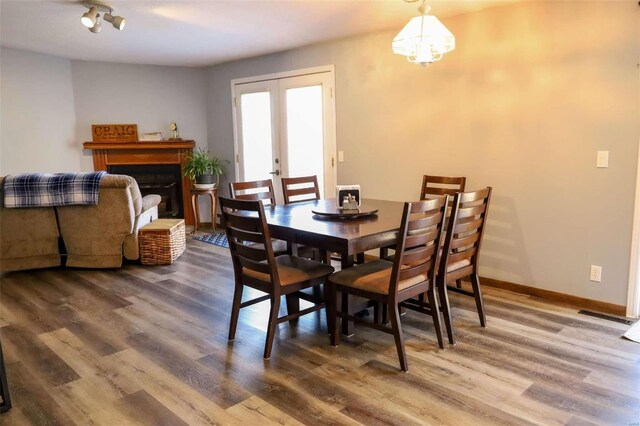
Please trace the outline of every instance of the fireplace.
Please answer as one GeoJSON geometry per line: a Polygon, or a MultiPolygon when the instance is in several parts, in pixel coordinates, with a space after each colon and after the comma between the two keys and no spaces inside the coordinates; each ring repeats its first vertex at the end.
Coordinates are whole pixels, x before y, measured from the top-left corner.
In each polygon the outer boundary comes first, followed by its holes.
{"type": "Polygon", "coordinates": [[[187,158],[192,152],[195,142],[191,140],[180,140],[176,141],[101,143],[97,142],[84,142],[83,147],[87,150],[91,150],[95,171],[101,170],[133,176],[138,181],[142,194],[155,193],[161,196],[163,204],[158,208],[163,210],[163,217],[184,217],[187,225],[194,225],[194,218],[189,197],[189,189],[192,184],[191,180],[183,176],[182,171],[187,158]]]}
{"type": "Polygon", "coordinates": [[[181,169],[180,165],[170,164],[156,164],[154,165],[109,165],[106,170],[112,174],[119,174],[131,176],[137,181],[140,191],[142,195],[155,194],[160,195],[161,201],[158,207],[158,214],[160,218],[184,218],[182,198],[181,177],[181,169]]]}

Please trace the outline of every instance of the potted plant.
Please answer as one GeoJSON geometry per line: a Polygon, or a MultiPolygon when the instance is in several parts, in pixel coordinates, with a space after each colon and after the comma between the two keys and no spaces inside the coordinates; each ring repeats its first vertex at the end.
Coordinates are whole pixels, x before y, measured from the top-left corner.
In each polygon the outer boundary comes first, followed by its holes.
{"type": "Polygon", "coordinates": [[[184,176],[194,180],[196,184],[213,184],[218,185],[220,176],[225,174],[225,162],[228,163],[228,161],[222,160],[217,157],[211,155],[207,149],[197,148],[199,149],[187,157],[184,167],[184,176]]]}

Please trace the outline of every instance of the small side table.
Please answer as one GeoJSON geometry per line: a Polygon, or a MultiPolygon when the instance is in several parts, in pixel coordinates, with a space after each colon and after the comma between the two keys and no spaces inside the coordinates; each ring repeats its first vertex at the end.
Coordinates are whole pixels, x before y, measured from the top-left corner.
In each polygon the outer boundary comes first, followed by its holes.
{"type": "Polygon", "coordinates": [[[198,196],[204,196],[209,195],[211,199],[211,205],[212,227],[213,231],[217,230],[216,229],[216,220],[217,194],[218,190],[217,188],[207,189],[190,188],[190,192],[193,212],[195,221],[194,228],[194,233],[198,228],[200,219],[199,218],[198,200],[198,196]]]}

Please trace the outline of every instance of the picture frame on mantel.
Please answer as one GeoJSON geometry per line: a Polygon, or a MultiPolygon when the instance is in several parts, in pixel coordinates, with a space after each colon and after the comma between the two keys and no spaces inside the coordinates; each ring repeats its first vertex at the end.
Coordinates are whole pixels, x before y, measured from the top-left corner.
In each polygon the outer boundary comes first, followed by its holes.
{"type": "Polygon", "coordinates": [[[139,140],[137,124],[92,124],[92,142],[111,143],[136,142],[139,140]]]}

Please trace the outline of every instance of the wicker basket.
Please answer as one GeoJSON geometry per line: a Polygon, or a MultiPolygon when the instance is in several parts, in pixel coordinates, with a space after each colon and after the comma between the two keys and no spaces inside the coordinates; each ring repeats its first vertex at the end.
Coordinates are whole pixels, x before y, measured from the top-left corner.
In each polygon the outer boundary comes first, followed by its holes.
{"type": "Polygon", "coordinates": [[[185,224],[183,219],[158,219],[142,227],[139,232],[140,257],[142,265],[166,265],[171,264],[184,252],[186,243],[185,224]]]}

